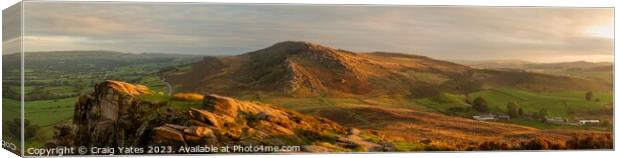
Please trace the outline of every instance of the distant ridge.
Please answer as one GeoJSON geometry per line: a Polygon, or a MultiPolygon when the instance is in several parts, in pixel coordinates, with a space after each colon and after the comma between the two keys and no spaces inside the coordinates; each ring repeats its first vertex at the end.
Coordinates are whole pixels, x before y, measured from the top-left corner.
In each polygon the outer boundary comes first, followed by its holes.
{"type": "Polygon", "coordinates": [[[305,96],[317,96],[321,95],[338,96],[353,96],[362,95],[366,96],[391,95],[407,95],[414,89],[431,86],[450,91],[463,92],[476,90],[485,86],[508,86],[539,91],[544,90],[571,89],[601,89],[610,88],[603,85],[580,79],[524,72],[480,70],[451,62],[433,59],[425,56],[382,52],[358,53],[302,41],[284,41],[263,49],[235,56],[219,57],[206,57],[201,61],[193,64],[191,69],[184,71],[167,72],[166,78],[181,91],[204,92],[231,95],[253,94],[257,92],[274,93],[282,95],[305,96]]]}

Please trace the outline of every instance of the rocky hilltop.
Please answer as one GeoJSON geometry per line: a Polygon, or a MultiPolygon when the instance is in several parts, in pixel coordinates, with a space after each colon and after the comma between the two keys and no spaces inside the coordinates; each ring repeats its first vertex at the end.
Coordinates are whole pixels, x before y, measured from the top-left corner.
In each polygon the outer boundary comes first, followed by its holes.
{"type": "Polygon", "coordinates": [[[179,91],[194,91],[208,93],[222,93],[232,95],[243,93],[251,93],[259,91],[277,93],[298,96],[317,96],[323,94],[338,96],[384,94],[390,92],[405,92],[409,90],[404,87],[423,82],[410,74],[411,72],[432,73],[442,76],[465,71],[468,67],[448,62],[436,60],[421,56],[377,52],[373,53],[357,53],[302,41],[286,41],[278,43],[266,48],[236,56],[220,57],[206,57],[201,61],[193,65],[190,71],[183,72],[173,71],[166,73],[167,80],[177,87],[179,91]]]}
{"type": "Polygon", "coordinates": [[[379,151],[390,150],[389,145],[381,145],[363,140],[357,135],[361,132],[356,129],[347,129],[327,119],[305,115],[296,112],[265,104],[243,101],[213,94],[205,95],[201,108],[187,107],[185,111],[177,111],[171,108],[169,103],[149,101],[143,97],[150,94],[148,88],[143,86],[117,81],[106,81],[96,85],[94,93],[81,96],[75,106],[73,124],[62,124],[55,126],[54,139],[48,142],[45,146],[49,148],[60,146],[115,147],[141,147],[161,145],[168,145],[174,148],[209,145],[240,145],[247,146],[251,145],[300,146],[303,151],[317,152],[336,151],[379,151]]]}
{"type": "Polygon", "coordinates": [[[484,87],[511,87],[536,91],[574,89],[584,90],[599,89],[610,89],[606,85],[581,79],[525,72],[510,71],[481,70],[454,63],[417,55],[382,52],[353,52],[312,43],[300,41],[284,41],[260,50],[234,56],[212,57],[205,57],[202,61],[192,64],[189,68],[172,69],[163,73],[167,81],[174,86],[176,91],[225,94],[231,96],[237,96],[250,95],[258,93],[269,93],[275,95],[305,97],[326,96],[346,97],[351,96],[379,96],[384,95],[401,96],[408,95],[412,91],[427,91],[427,89],[438,89],[451,92],[460,93],[476,91],[484,87]]]}

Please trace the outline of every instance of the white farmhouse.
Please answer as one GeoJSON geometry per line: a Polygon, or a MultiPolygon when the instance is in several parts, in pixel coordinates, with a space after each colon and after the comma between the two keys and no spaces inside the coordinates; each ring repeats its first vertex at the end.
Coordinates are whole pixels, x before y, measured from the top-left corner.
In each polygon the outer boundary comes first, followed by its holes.
{"type": "Polygon", "coordinates": [[[547,123],[554,124],[566,124],[567,121],[564,119],[560,117],[553,117],[549,118],[545,118],[545,120],[543,120],[547,123]]]}
{"type": "Polygon", "coordinates": [[[579,120],[578,123],[578,125],[583,125],[592,124],[596,124],[600,122],[599,120],[579,120]]]}
{"type": "Polygon", "coordinates": [[[495,117],[495,115],[489,114],[485,115],[477,115],[473,116],[473,119],[481,121],[488,121],[497,119],[495,117]]]}

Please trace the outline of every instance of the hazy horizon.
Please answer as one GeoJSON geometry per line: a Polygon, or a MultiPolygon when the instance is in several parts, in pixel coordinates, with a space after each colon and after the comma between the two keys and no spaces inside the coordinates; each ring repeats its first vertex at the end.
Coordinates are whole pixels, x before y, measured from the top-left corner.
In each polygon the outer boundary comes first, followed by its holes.
{"type": "MultiPolygon", "coordinates": [[[[520,7],[477,7],[403,6],[335,5],[262,5],[151,3],[83,3],[25,2],[24,51],[107,50],[136,53],[151,52],[170,54],[215,55],[236,55],[264,48],[281,41],[307,41],[331,47],[358,52],[382,51],[421,55],[444,60],[521,60],[541,63],[578,61],[601,62],[613,62],[613,8],[520,7]]],[[[5,37],[4,46],[9,47],[16,37],[5,37]]]]}
{"type": "MultiPolygon", "coordinates": [[[[541,62],[533,61],[518,59],[482,59],[478,60],[472,59],[464,59],[444,58],[433,58],[435,59],[447,61],[452,62],[505,62],[515,61],[513,62],[523,62],[536,64],[555,63],[562,63],[579,62],[602,63],[614,63],[614,61],[593,61],[579,60],[565,61],[545,62],[541,62]]],[[[75,51],[105,51],[122,53],[133,54],[163,54],[172,55],[176,54],[180,55],[197,56],[220,56],[218,57],[240,55],[238,54],[209,55],[199,54],[193,54],[177,53],[155,52],[126,52],[111,50],[55,50],[53,51],[36,51],[24,52],[29,53],[52,52],[61,52],[66,51],[64,52],[75,51]]],[[[17,52],[12,53],[4,54],[3,55],[17,54],[17,52]]],[[[372,52],[356,52],[359,53],[374,53],[372,52]]],[[[391,53],[400,53],[398,52],[388,52],[391,53]]],[[[401,54],[407,54],[406,52],[401,54]]],[[[417,54],[411,54],[414,55],[419,55],[417,54]]],[[[244,52],[247,53],[249,52],[244,52]]]]}

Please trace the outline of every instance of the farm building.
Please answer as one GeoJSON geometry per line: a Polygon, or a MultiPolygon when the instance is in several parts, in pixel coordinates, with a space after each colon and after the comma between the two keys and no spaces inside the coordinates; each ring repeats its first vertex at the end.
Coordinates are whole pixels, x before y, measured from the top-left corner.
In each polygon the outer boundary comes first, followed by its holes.
{"type": "Polygon", "coordinates": [[[473,116],[473,119],[481,121],[488,121],[497,119],[495,117],[495,115],[489,114],[485,115],[477,115],[473,116]]]}
{"type": "Polygon", "coordinates": [[[545,118],[545,123],[556,124],[566,124],[567,121],[564,119],[560,117],[553,117],[549,118],[545,118]]]}
{"type": "Polygon", "coordinates": [[[501,114],[502,115],[497,115],[497,119],[506,120],[510,120],[511,117],[509,115],[501,114]]]}
{"type": "Polygon", "coordinates": [[[578,123],[578,125],[583,125],[592,124],[596,124],[600,122],[599,120],[579,120],[578,123]]]}

